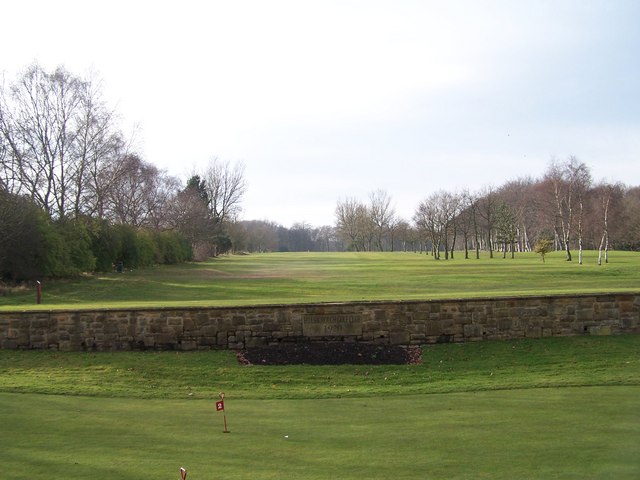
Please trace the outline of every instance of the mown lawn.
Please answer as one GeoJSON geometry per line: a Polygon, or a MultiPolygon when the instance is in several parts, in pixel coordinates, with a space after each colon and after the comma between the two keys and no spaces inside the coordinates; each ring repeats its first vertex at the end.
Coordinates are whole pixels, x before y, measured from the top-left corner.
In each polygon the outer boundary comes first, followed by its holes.
{"type": "Polygon", "coordinates": [[[417,479],[601,479],[634,480],[640,477],[639,386],[562,388],[402,396],[373,396],[364,398],[300,400],[226,400],[226,412],[230,433],[224,435],[221,415],[214,410],[213,401],[199,400],[110,398],[0,393],[0,460],[5,478],[19,480],[108,479],[112,480],[177,479],[180,465],[187,468],[191,480],[212,479],[417,479]]]}
{"type": "Polygon", "coordinates": [[[0,463],[8,478],[33,480],[79,478],[104,479],[177,478],[180,465],[188,468],[190,480],[210,478],[247,479],[363,479],[514,479],[633,479],[640,478],[640,336],[584,337],[424,346],[421,366],[240,366],[230,351],[194,352],[63,353],[40,351],[0,351],[0,463]],[[229,434],[223,433],[223,418],[213,407],[220,391],[225,391],[229,434]]]}
{"type": "Polygon", "coordinates": [[[224,256],[200,263],[158,267],[123,273],[98,274],[74,280],[43,281],[43,305],[36,306],[36,294],[33,287],[22,288],[0,298],[0,310],[31,309],[92,308],[144,306],[212,306],[385,300],[403,300],[573,293],[638,291],[640,287],[640,252],[612,252],[610,263],[597,266],[597,252],[585,252],[584,265],[565,261],[563,252],[548,254],[545,264],[533,253],[518,254],[515,259],[498,257],[465,260],[461,252],[457,252],[454,260],[435,261],[427,254],[403,252],[362,253],[342,252],[338,253],[278,253],[224,256]]]}

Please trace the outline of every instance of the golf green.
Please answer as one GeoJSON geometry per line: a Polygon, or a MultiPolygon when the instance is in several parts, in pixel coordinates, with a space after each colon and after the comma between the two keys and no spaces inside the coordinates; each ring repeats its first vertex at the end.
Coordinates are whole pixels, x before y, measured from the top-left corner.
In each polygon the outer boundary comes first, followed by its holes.
{"type": "Polygon", "coordinates": [[[6,478],[37,479],[99,478],[105,479],[178,478],[181,465],[187,469],[191,480],[219,478],[232,479],[417,479],[503,479],[526,478],[553,479],[640,479],[640,414],[640,386],[620,386],[522,390],[406,396],[375,396],[363,398],[304,400],[235,400],[231,394],[226,397],[226,412],[230,433],[223,433],[223,416],[215,410],[214,400],[149,400],[0,393],[1,461],[6,478]]]}

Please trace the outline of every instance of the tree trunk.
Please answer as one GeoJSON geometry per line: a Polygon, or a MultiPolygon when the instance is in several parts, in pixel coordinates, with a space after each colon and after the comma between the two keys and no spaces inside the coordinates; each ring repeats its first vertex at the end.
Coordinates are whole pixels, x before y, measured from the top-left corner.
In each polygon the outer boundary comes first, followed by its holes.
{"type": "Polygon", "coordinates": [[[583,204],[582,198],[580,197],[579,205],[578,228],[578,237],[579,259],[579,264],[582,265],[583,263],[583,249],[582,226],[583,204]]]}

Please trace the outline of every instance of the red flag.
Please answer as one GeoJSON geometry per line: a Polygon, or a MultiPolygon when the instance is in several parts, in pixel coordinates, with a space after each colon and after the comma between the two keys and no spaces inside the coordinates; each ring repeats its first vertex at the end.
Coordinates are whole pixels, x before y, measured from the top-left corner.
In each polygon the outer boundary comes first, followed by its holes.
{"type": "Polygon", "coordinates": [[[224,411],[224,401],[221,400],[216,402],[216,411],[224,411]]]}

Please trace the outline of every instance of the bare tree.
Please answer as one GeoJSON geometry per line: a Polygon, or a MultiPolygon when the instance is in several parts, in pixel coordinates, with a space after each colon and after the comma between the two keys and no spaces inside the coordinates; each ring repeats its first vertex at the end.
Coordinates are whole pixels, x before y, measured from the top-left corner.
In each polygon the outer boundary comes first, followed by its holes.
{"type": "Polygon", "coordinates": [[[440,258],[439,254],[442,238],[440,224],[440,216],[437,205],[435,193],[419,203],[413,218],[414,222],[419,232],[426,238],[431,239],[432,249],[432,254],[435,260],[440,258]]]}
{"type": "Polygon", "coordinates": [[[457,228],[463,236],[462,240],[464,252],[464,258],[469,259],[469,246],[473,231],[474,223],[475,210],[473,207],[475,200],[474,196],[467,190],[465,190],[460,195],[459,213],[457,217],[457,228]]]}
{"type": "Polygon", "coordinates": [[[320,251],[336,251],[337,245],[337,238],[335,228],[331,226],[322,226],[317,229],[314,236],[315,241],[320,251]]]}
{"type": "Polygon", "coordinates": [[[241,210],[241,202],[243,197],[246,192],[246,182],[244,176],[244,165],[240,163],[232,165],[227,161],[221,161],[215,158],[209,164],[202,176],[205,183],[205,187],[208,197],[208,207],[211,215],[215,222],[219,224],[223,224],[227,221],[234,221],[241,210]]]}
{"type": "Polygon", "coordinates": [[[18,193],[18,183],[15,174],[14,158],[9,141],[3,132],[9,128],[5,123],[6,107],[4,107],[4,87],[0,91],[0,191],[4,190],[8,193],[18,193]]]}
{"type": "Polygon", "coordinates": [[[480,217],[480,218],[484,220],[484,225],[486,233],[486,243],[489,253],[490,258],[493,258],[494,245],[493,244],[493,237],[496,218],[496,211],[498,203],[498,197],[494,188],[490,186],[485,188],[478,196],[478,199],[476,203],[476,211],[480,217]]]}
{"type": "Polygon", "coordinates": [[[178,190],[178,183],[176,179],[168,175],[153,165],[144,161],[134,153],[120,158],[111,165],[111,173],[107,176],[112,179],[109,189],[106,193],[106,217],[117,223],[140,227],[144,226],[158,228],[167,226],[168,204],[178,190]]]}
{"type": "Polygon", "coordinates": [[[407,252],[410,248],[413,249],[413,239],[411,236],[412,227],[407,221],[401,218],[398,218],[393,227],[394,233],[394,237],[397,238],[400,243],[400,250],[407,252]]]}
{"type": "Polygon", "coordinates": [[[439,191],[427,197],[424,201],[420,203],[414,215],[414,221],[419,230],[431,239],[432,247],[432,253],[435,259],[440,259],[440,251],[443,250],[445,254],[445,259],[449,259],[450,251],[455,243],[455,220],[460,211],[460,196],[446,191],[439,191]]]}
{"type": "Polygon", "coordinates": [[[563,162],[552,160],[545,176],[553,188],[553,195],[556,211],[556,233],[560,238],[568,261],[572,261],[571,248],[571,242],[573,229],[577,213],[579,258],[582,263],[582,231],[583,201],[584,195],[591,182],[591,177],[587,166],[572,155],[567,161],[563,162]]]}
{"type": "Polygon", "coordinates": [[[72,158],[72,146],[77,134],[74,123],[74,116],[80,101],[80,80],[60,67],[52,73],[47,73],[37,65],[32,65],[10,90],[13,109],[9,107],[6,97],[2,101],[3,121],[0,125],[2,133],[10,147],[15,161],[16,175],[25,191],[50,215],[62,218],[68,213],[68,202],[72,193],[74,169],[72,158]]]}
{"type": "Polygon", "coordinates": [[[514,249],[518,251],[532,251],[530,235],[536,236],[536,232],[540,230],[539,226],[537,223],[539,215],[536,213],[543,208],[537,197],[535,188],[536,183],[532,178],[526,177],[508,182],[497,191],[498,195],[501,201],[508,205],[515,218],[516,226],[516,235],[514,249]]]}
{"type": "Polygon", "coordinates": [[[338,202],[335,210],[336,222],[336,233],[345,240],[348,249],[352,249],[358,251],[365,250],[366,246],[368,215],[367,207],[363,204],[354,198],[347,198],[346,200],[338,202]]]}
{"type": "Polygon", "coordinates": [[[99,82],[92,78],[81,84],[81,96],[77,114],[77,131],[76,141],[73,145],[74,171],[73,180],[74,184],[73,211],[76,217],[83,213],[91,215],[97,213],[102,216],[103,205],[106,193],[112,188],[107,176],[103,174],[117,158],[125,156],[129,149],[122,136],[121,132],[115,128],[115,113],[108,109],[102,98],[99,82]]]}
{"type": "Polygon", "coordinates": [[[608,263],[609,236],[608,223],[608,214],[611,197],[610,191],[606,189],[602,198],[603,222],[603,232],[599,246],[598,251],[598,265],[602,265],[602,258],[603,246],[605,251],[605,263],[608,263]]]}
{"type": "MultiPolygon", "coordinates": [[[[35,63],[28,68],[8,90],[3,87],[0,91],[0,137],[7,152],[3,160],[2,171],[3,181],[13,193],[26,194],[51,216],[57,218],[76,217],[82,213],[90,213],[95,204],[90,205],[95,198],[90,191],[91,163],[95,166],[113,158],[120,134],[114,127],[113,114],[107,110],[105,104],[101,99],[99,86],[93,79],[85,80],[71,74],[62,67],[48,73],[35,63]]],[[[94,169],[94,180],[98,177],[94,169]]]]}
{"type": "Polygon", "coordinates": [[[608,263],[610,240],[610,220],[612,212],[617,213],[618,219],[623,215],[620,208],[624,194],[624,186],[621,184],[613,184],[602,182],[594,186],[591,197],[594,205],[593,207],[594,215],[598,216],[601,233],[598,245],[598,265],[602,264],[604,254],[604,262],[608,263]]]}
{"type": "Polygon", "coordinates": [[[611,221],[609,225],[611,231],[616,230],[616,241],[619,246],[626,249],[640,250],[640,185],[635,187],[625,188],[624,195],[620,202],[620,211],[616,216],[616,221],[611,221]]]}
{"type": "Polygon", "coordinates": [[[461,198],[459,194],[444,191],[440,195],[440,220],[443,236],[445,255],[445,259],[453,258],[457,232],[456,223],[460,212],[461,198]]]}
{"type": "Polygon", "coordinates": [[[517,233],[517,222],[516,217],[512,209],[508,206],[506,202],[502,202],[497,208],[495,218],[496,216],[496,226],[498,243],[499,241],[502,245],[503,251],[503,258],[506,258],[507,251],[509,250],[511,254],[511,258],[514,258],[515,254],[515,241],[517,233]]]}
{"type": "Polygon", "coordinates": [[[242,223],[246,229],[246,246],[249,251],[262,253],[276,250],[278,245],[277,225],[271,222],[263,221],[247,221],[242,223]]]}
{"type": "Polygon", "coordinates": [[[391,197],[384,190],[378,189],[370,194],[369,212],[372,225],[374,230],[376,246],[378,250],[384,251],[383,240],[384,236],[389,233],[395,217],[395,211],[391,204],[391,197]]]}
{"type": "Polygon", "coordinates": [[[199,261],[205,260],[216,253],[213,239],[215,232],[215,225],[209,213],[207,198],[203,183],[198,176],[194,176],[189,179],[185,188],[174,194],[166,204],[166,217],[165,222],[168,227],[179,232],[190,241],[194,255],[194,260],[199,261]]]}

